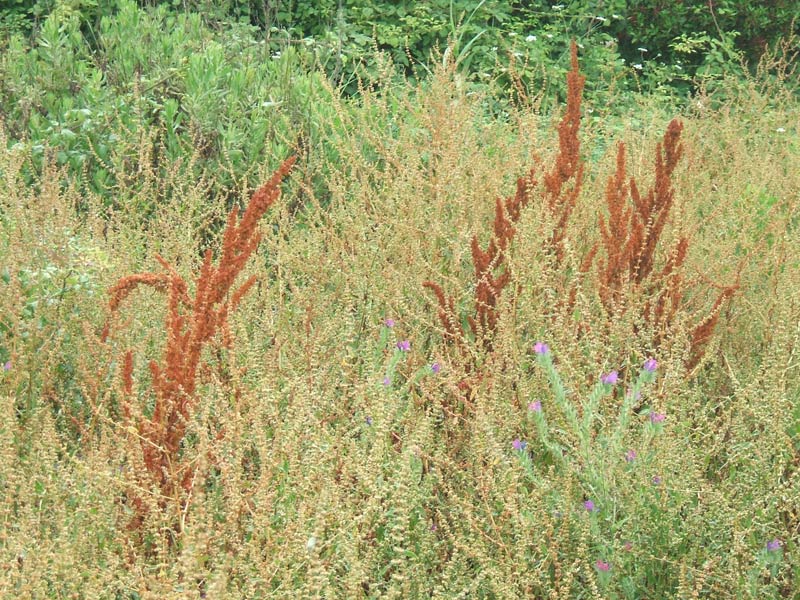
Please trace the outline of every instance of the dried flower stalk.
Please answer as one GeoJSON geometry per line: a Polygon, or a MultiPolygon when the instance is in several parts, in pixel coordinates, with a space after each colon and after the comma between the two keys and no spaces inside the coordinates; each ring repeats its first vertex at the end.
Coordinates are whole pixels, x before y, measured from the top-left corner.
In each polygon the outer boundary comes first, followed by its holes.
{"type": "MultiPolygon", "coordinates": [[[[482,250],[476,234],[471,241],[471,252],[475,276],[474,313],[466,318],[472,335],[486,353],[493,350],[493,337],[497,327],[499,302],[503,291],[509,283],[511,275],[506,259],[506,253],[516,233],[515,224],[519,221],[522,211],[529,203],[537,183],[532,167],[526,177],[517,178],[516,194],[505,199],[496,198],[492,235],[486,248],[482,250]]],[[[555,225],[549,241],[558,261],[562,263],[564,256],[563,245],[569,218],[573,210],[582,185],[584,168],[580,156],[580,144],[577,136],[580,123],[580,108],[585,77],[580,74],[577,56],[577,45],[573,42],[571,46],[571,69],[567,77],[567,108],[559,126],[559,150],[552,171],[544,175],[544,194],[555,225]],[[572,186],[565,187],[572,180],[572,186]]],[[[464,369],[468,377],[475,371],[474,356],[466,351],[467,336],[455,311],[453,298],[447,296],[440,285],[430,280],[422,284],[436,295],[438,306],[438,316],[445,332],[445,340],[460,346],[464,360],[464,369]]],[[[468,396],[472,386],[462,381],[468,396]]]]}
{"type": "MultiPolygon", "coordinates": [[[[626,184],[625,143],[618,144],[615,174],[608,179],[605,195],[608,218],[598,217],[604,255],[599,262],[599,296],[609,318],[619,310],[627,310],[628,294],[633,290],[642,290],[648,298],[643,310],[644,320],[652,324],[656,332],[653,344],[659,346],[682,305],[686,289],[682,271],[689,247],[688,239],[681,236],[660,273],[654,272],[657,249],[674,201],[673,173],[684,151],[680,140],[683,124],[674,118],[669,124],[662,140],[656,147],[654,183],[646,195],[642,195],[633,177],[626,184]]],[[[688,367],[694,366],[700,359],[717,323],[721,304],[732,297],[738,285],[723,288],[710,313],[692,332],[690,337],[691,349],[688,367]]]]}
{"type": "MultiPolygon", "coordinates": [[[[292,156],[284,162],[267,182],[254,193],[241,218],[236,207],[230,211],[224,233],[220,258],[215,267],[211,250],[205,253],[203,263],[196,281],[194,298],[189,298],[187,282],[160,256],[156,257],[166,272],[135,274],[123,278],[109,290],[109,308],[111,316],[138,285],[147,285],[168,293],[168,308],[165,326],[166,346],[162,362],[150,361],[149,366],[152,377],[152,392],[155,398],[152,416],[133,415],[130,404],[133,388],[133,354],[129,350],[125,355],[122,374],[124,395],[123,413],[135,428],[140,444],[144,466],[161,493],[163,509],[170,500],[180,512],[184,511],[187,496],[194,479],[194,469],[189,461],[182,458],[180,450],[196,401],[196,383],[202,350],[221,331],[225,346],[231,343],[227,320],[230,311],[234,310],[256,279],[250,278],[234,290],[234,282],[259,244],[258,221],[279,197],[281,182],[291,170],[295,160],[292,156]]],[[[141,512],[145,503],[135,497],[132,504],[141,512]]],[[[143,515],[138,514],[131,525],[141,525],[143,515]]],[[[107,338],[110,329],[107,324],[102,337],[107,338]]]]}
{"type": "MultiPolygon", "coordinates": [[[[599,295],[608,319],[624,310],[633,290],[643,291],[648,299],[640,311],[656,332],[653,344],[659,346],[684,302],[685,286],[682,270],[688,251],[688,239],[680,238],[663,268],[655,273],[656,252],[674,201],[673,174],[683,154],[681,141],[682,123],[676,119],[671,122],[656,149],[654,183],[645,195],[641,193],[635,179],[627,177],[624,142],[618,145],[615,174],[609,178],[605,192],[608,217],[599,216],[601,240],[586,251],[578,267],[580,276],[588,275],[601,249],[597,270],[599,295]]],[[[527,177],[518,179],[516,194],[504,201],[496,199],[492,236],[486,249],[482,249],[475,235],[470,242],[475,275],[474,313],[466,318],[472,336],[484,351],[492,352],[500,298],[511,277],[505,256],[516,233],[515,227],[537,184],[532,168],[527,177]]],[[[569,221],[584,183],[584,164],[580,155],[580,111],[585,78],[579,71],[577,48],[574,41],[571,46],[571,69],[567,76],[567,107],[558,128],[559,147],[553,168],[544,174],[542,191],[553,228],[547,242],[557,270],[566,264],[566,240],[569,221]]],[[[455,310],[454,298],[447,296],[439,284],[428,280],[422,284],[436,295],[439,316],[446,342],[459,346],[464,362],[465,382],[477,378],[475,356],[468,351],[468,337],[455,310]]],[[[732,297],[738,286],[724,287],[710,314],[691,333],[690,367],[698,362],[718,320],[721,304],[732,297]]],[[[575,303],[577,287],[573,285],[561,307],[570,313],[575,303]]],[[[469,390],[473,387],[467,384],[461,388],[469,390]]],[[[582,323],[579,331],[589,327],[582,323]]]]}
{"type": "Polygon", "coordinates": [[[585,76],[580,73],[577,54],[577,47],[574,40],[571,45],[571,70],[567,75],[567,104],[566,111],[558,127],[559,149],[553,169],[544,175],[544,190],[548,209],[553,220],[554,226],[550,241],[558,265],[564,264],[565,256],[564,242],[566,237],[569,219],[574,209],[584,181],[584,164],[580,156],[580,142],[578,137],[581,115],[580,111],[585,80],[585,76]],[[571,180],[573,185],[565,187],[571,180]]]}

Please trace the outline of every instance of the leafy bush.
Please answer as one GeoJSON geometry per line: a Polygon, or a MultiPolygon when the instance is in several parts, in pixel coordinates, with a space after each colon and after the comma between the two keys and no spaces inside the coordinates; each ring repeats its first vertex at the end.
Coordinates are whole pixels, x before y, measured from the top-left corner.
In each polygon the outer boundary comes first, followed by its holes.
{"type": "MultiPolygon", "coordinates": [[[[430,2],[389,2],[382,0],[348,0],[344,2],[283,2],[270,12],[264,11],[265,27],[286,30],[296,39],[312,39],[328,51],[322,54],[329,74],[355,92],[354,77],[373,77],[381,67],[374,57],[375,50],[385,53],[409,75],[422,72],[430,62],[431,52],[443,52],[449,43],[455,44],[463,70],[476,79],[497,78],[506,86],[516,78],[534,90],[544,85],[560,85],[567,65],[561,64],[571,38],[583,44],[585,69],[592,88],[612,79],[625,86],[624,72],[636,74],[641,85],[650,90],[666,85],[685,91],[696,76],[715,79],[729,70],[739,70],[741,59],[754,66],[764,50],[799,30],[794,3],[789,0],[758,4],[741,0],[670,2],[655,0],[633,3],[614,1],[601,4],[579,0],[556,3],[540,1],[435,0],[430,2]]],[[[259,3],[228,1],[229,14],[241,15],[246,4],[253,15],[259,3]]]]}
{"type": "Polygon", "coordinates": [[[0,97],[11,143],[19,143],[32,148],[35,170],[40,172],[50,151],[89,192],[101,194],[111,204],[121,177],[136,178],[151,170],[162,180],[168,170],[179,167],[199,179],[205,172],[216,172],[212,192],[234,197],[254,182],[258,168],[304,143],[315,144],[319,139],[311,107],[327,93],[318,73],[302,71],[302,52],[290,47],[280,54],[270,53],[264,43],[254,38],[252,26],[237,25],[223,35],[204,24],[199,14],[173,14],[164,9],[144,12],[131,2],[120,2],[118,14],[103,17],[91,39],[81,32],[79,18],[52,12],[35,36],[31,48],[21,35],[12,35],[0,62],[0,97]],[[190,148],[199,148],[199,160],[175,167],[190,148]],[[150,142],[146,155],[141,155],[140,139],[150,142]]]}
{"type": "MultiPolygon", "coordinates": [[[[431,63],[431,56],[453,45],[463,72],[480,85],[496,80],[504,87],[535,94],[546,86],[545,98],[551,97],[550,86],[561,91],[569,40],[577,39],[583,49],[590,96],[612,83],[625,89],[643,89],[682,94],[693,88],[695,77],[713,80],[730,71],[741,72],[741,61],[754,66],[763,51],[799,31],[794,3],[788,0],[757,4],[741,0],[666,2],[659,0],[631,3],[615,0],[601,5],[583,0],[572,0],[561,3],[509,0],[435,0],[428,2],[390,2],[385,0],[299,1],[272,4],[248,0],[199,0],[163,2],[140,0],[142,6],[194,11],[210,24],[229,22],[250,23],[263,30],[273,52],[284,51],[287,44],[310,49],[328,74],[351,94],[358,92],[360,81],[374,81],[381,76],[387,58],[408,76],[424,75],[431,63]]],[[[117,0],[17,0],[17,5],[3,13],[8,25],[24,23],[26,18],[42,19],[49,14],[79,17],[82,23],[95,25],[126,4],[117,0]]]]}

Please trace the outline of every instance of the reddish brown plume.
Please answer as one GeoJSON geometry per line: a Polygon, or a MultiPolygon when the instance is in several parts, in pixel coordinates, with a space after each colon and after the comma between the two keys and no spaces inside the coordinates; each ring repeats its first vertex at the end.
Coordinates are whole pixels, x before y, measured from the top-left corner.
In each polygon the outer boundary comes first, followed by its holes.
{"type": "MultiPolygon", "coordinates": [[[[259,244],[258,221],[280,196],[280,183],[291,170],[295,160],[292,156],[284,162],[268,181],[254,193],[241,218],[236,207],[229,213],[220,256],[215,266],[211,249],[207,251],[194,287],[194,298],[189,296],[187,282],[161,256],[155,256],[165,272],[136,274],[125,277],[109,290],[109,309],[112,319],[124,300],[140,285],[146,285],[167,293],[167,315],[165,325],[166,347],[162,361],[151,360],[149,366],[154,407],[151,417],[135,415],[131,407],[133,388],[133,354],[129,350],[125,355],[123,365],[123,413],[136,429],[146,470],[160,490],[165,508],[169,498],[180,511],[185,507],[185,499],[194,479],[194,471],[190,461],[181,457],[181,446],[197,400],[196,385],[202,350],[221,331],[228,344],[227,317],[254,283],[253,277],[234,289],[236,279],[259,244]]],[[[102,335],[105,341],[110,331],[110,320],[102,335]]],[[[133,525],[140,524],[142,515],[137,515],[133,525]]],[[[144,506],[140,499],[132,502],[140,508],[144,506]]]]}

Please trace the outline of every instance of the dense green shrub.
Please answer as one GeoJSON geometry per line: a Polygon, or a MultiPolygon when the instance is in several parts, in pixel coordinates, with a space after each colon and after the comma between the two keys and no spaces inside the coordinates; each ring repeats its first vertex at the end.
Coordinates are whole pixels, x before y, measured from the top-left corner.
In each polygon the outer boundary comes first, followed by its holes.
{"type": "Polygon", "coordinates": [[[48,153],[53,152],[58,166],[66,165],[88,190],[106,196],[110,203],[116,181],[125,174],[135,177],[150,171],[158,174],[174,168],[189,169],[198,178],[210,171],[216,172],[214,191],[235,195],[256,182],[259,170],[297,146],[298,136],[313,141],[317,137],[310,106],[326,94],[322,76],[304,66],[301,49],[289,47],[280,53],[273,52],[254,36],[254,27],[244,24],[231,25],[223,34],[209,27],[198,13],[172,13],[164,7],[146,11],[124,0],[115,15],[103,17],[91,34],[82,32],[79,16],[57,11],[48,15],[30,42],[19,33],[8,37],[0,61],[0,115],[8,129],[10,144],[30,144],[34,159],[33,173],[40,171],[48,153]],[[200,161],[180,164],[181,158],[194,147],[200,150],[200,161]]]}
{"type": "MultiPolygon", "coordinates": [[[[274,53],[291,43],[311,49],[328,73],[351,93],[358,92],[359,80],[376,78],[384,66],[375,53],[384,54],[408,76],[427,71],[432,52],[440,52],[453,43],[463,70],[479,83],[498,78],[503,86],[538,90],[554,81],[561,82],[566,68],[563,59],[570,38],[582,43],[588,80],[601,89],[612,81],[620,87],[687,91],[695,77],[716,78],[726,72],[739,70],[741,61],[754,66],[762,52],[782,38],[798,32],[796,3],[792,0],[774,0],[756,3],[739,0],[642,1],[614,0],[601,3],[578,0],[555,3],[542,0],[431,0],[426,2],[377,0],[296,0],[267,3],[255,0],[138,0],[141,6],[199,13],[208,24],[229,21],[249,23],[263,30],[274,53]]],[[[65,15],[79,15],[84,25],[95,25],[118,8],[119,0],[17,0],[0,15],[0,21],[8,26],[29,27],[52,11],[65,15]]]]}
{"type": "MultiPolygon", "coordinates": [[[[666,83],[685,90],[694,76],[715,77],[731,69],[739,69],[741,60],[754,66],[762,52],[781,38],[798,32],[796,2],[785,0],[755,3],[741,0],[667,2],[663,0],[591,2],[584,0],[549,2],[542,0],[433,0],[426,2],[374,0],[313,1],[303,0],[276,3],[270,10],[254,0],[227,0],[212,11],[205,0],[194,0],[195,9],[238,18],[249,17],[253,23],[290,32],[296,39],[314,39],[336,53],[328,62],[329,72],[352,85],[352,77],[375,72],[374,50],[385,52],[410,75],[416,66],[428,63],[432,51],[442,51],[450,43],[455,43],[461,55],[463,69],[479,79],[498,75],[506,84],[518,76],[524,83],[540,86],[546,81],[541,72],[542,65],[559,64],[572,37],[583,43],[589,81],[606,80],[610,69],[619,78],[625,62],[639,77],[639,85],[655,88],[666,83]]],[[[547,75],[560,82],[566,66],[562,64],[547,75]]]]}

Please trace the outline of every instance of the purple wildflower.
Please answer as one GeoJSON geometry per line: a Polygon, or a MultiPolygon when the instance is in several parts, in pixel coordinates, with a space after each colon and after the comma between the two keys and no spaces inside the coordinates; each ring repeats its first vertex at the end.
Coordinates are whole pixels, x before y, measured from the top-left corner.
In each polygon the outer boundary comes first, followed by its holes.
{"type": "Polygon", "coordinates": [[[599,571],[604,572],[608,572],[610,569],[610,564],[607,562],[601,560],[597,560],[595,564],[595,566],[599,571]]]}
{"type": "Polygon", "coordinates": [[[618,372],[615,370],[613,370],[608,373],[602,376],[601,377],[601,383],[608,385],[613,385],[617,383],[618,379],[618,372]]]}
{"type": "Polygon", "coordinates": [[[633,390],[629,388],[626,394],[628,398],[633,398],[634,401],[639,401],[641,398],[641,391],[636,391],[635,395],[633,394],[633,390]]]}
{"type": "Polygon", "coordinates": [[[399,350],[404,351],[409,351],[411,346],[411,345],[409,340],[400,340],[402,341],[398,341],[396,345],[399,350]]]}
{"type": "Polygon", "coordinates": [[[625,541],[623,545],[623,549],[628,552],[632,551],[633,547],[633,543],[630,541],[625,541]]]}
{"type": "Polygon", "coordinates": [[[541,401],[537,400],[532,402],[528,404],[528,410],[532,412],[541,412],[542,408],[542,406],[541,401]]]}
{"type": "Polygon", "coordinates": [[[395,324],[395,321],[391,318],[386,318],[384,321],[384,325],[388,328],[393,328],[395,324]]]}
{"type": "Polygon", "coordinates": [[[365,422],[367,426],[371,426],[373,424],[373,420],[371,416],[367,416],[365,419],[365,422]]]}
{"type": "Polygon", "coordinates": [[[542,342],[536,342],[534,345],[534,352],[538,355],[547,355],[549,352],[549,347],[546,343],[542,342]]]}
{"type": "Polygon", "coordinates": [[[387,376],[386,378],[385,376],[382,382],[385,387],[387,387],[391,385],[391,379],[387,376]]]}
{"type": "Polygon", "coordinates": [[[657,486],[661,484],[662,482],[662,478],[659,476],[657,475],[653,477],[652,480],[653,485],[657,486]]]}
{"type": "Polygon", "coordinates": [[[594,502],[591,500],[585,500],[583,504],[584,508],[589,512],[594,512],[596,509],[594,502]]]}
{"type": "Polygon", "coordinates": [[[769,552],[774,552],[779,550],[782,546],[781,540],[776,538],[767,542],[766,547],[769,552]]]}
{"type": "Polygon", "coordinates": [[[10,360],[5,363],[4,362],[3,369],[4,371],[8,371],[11,370],[12,364],[10,360]]]}
{"type": "Polygon", "coordinates": [[[650,419],[651,423],[656,424],[663,423],[666,417],[666,415],[662,413],[655,412],[651,412],[650,415],[650,419]]]}
{"type": "Polygon", "coordinates": [[[526,446],[527,448],[527,442],[523,441],[518,438],[517,438],[512,441],[512,446],[515,450],[520,451],[525,450],[526,446]]]}
{"type": "Polygon", "coordinates": [[[658,365],[657,361],[653,358],[648,358],[645,362],[643,367],[646,372],[652,373],[656,371],[658,365]]]}
{"type": "Polygon", "coordinates": [[[636,459],[637,455],[637,454],[634,450],[630,449],[625,453],[625,458],[626,462],[632,462],[636,459]]]}
{"type": "Polygon", "coordinates": [[[437,362],[435,362],[431,364],[431,369],[434,374],[438,374],[441,369],[441,365],[437,362]]]}

